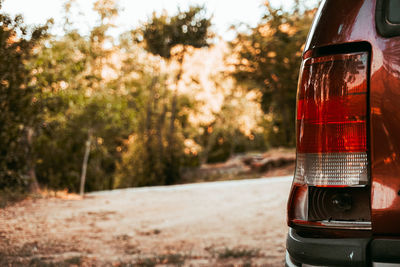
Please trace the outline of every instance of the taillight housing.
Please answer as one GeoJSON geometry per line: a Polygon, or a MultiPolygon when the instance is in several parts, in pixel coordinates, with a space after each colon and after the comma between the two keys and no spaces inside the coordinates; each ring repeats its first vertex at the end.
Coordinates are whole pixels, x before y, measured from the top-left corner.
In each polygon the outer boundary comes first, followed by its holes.
{"type": "Polygon", "coordinates": [[[288,217],[289,225],[296,224],[321,227],[356,228],[366,228],[370,227],[369,194],[369,176],[367,136],[368,82],[368,52],[345,53],[315,56],[305,59],[302,64],[297,95],[297,147],[296,168],[291,193],[288,204],[288,217]]]}

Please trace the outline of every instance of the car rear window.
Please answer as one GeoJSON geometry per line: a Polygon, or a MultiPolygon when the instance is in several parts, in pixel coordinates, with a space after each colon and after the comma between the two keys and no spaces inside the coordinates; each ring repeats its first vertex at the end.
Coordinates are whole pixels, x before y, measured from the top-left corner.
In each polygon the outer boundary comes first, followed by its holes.
{"type": "Polygon", "coordinates": [[[400,1],[398,0],[389,0],[389,4],[387,12],[388,12],[387,16],[387,20],[391,23],[398,24],[400,24],[400,1]]]}

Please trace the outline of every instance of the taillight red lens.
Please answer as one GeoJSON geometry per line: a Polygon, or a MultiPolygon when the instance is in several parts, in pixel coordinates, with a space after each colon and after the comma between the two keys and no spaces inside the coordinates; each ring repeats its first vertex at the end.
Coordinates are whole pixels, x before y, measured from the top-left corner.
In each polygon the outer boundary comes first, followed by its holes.
{"type": "Polygon", "coordinates": [[[289,223],[325,226],[336,220],[349,222],[354,221],[364,223],[370,221],[368,205],[369,201],[368,189],[359,189],[359,187],[367,185],[369,181],[367,147],[367,132],[368,52],[357,52],[345,54],[329,55],[309,58],[303,61],[299,82],[297,100],[297,147],[296,168],[291,193],[288,204],[288,215],[289,223]],[[358,209],[353,200],[367,204],[358,209]]]}
{"type": "Polygon", "coordinates": [[[299,153],[319,153],[342,152],[366,152],[366,105],[367,83],[366,77],[367,65],[367,54],[363,53],[358,54],[334,55],[307,59],[304,63],[298,95],[297,118],[298,125],[297,130],[297,148],[299,153]]]}

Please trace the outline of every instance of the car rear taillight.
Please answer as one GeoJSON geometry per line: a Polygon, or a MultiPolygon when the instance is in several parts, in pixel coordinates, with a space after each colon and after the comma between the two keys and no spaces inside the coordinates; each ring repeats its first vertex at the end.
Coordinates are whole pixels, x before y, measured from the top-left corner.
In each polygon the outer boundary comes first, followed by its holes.
{"type": "Polygon", "coordinates": [[[297,100],[297,150],[296,169],[288,205],[288,216],[289,224],[298,224],[327,227],[352,227],[363,228],[370,221],[369,202],[369,177],[367,140],[368,52],[356,52],[354,53],[340,54],[311,57],[303,61],[299,82],[297,100]]]}

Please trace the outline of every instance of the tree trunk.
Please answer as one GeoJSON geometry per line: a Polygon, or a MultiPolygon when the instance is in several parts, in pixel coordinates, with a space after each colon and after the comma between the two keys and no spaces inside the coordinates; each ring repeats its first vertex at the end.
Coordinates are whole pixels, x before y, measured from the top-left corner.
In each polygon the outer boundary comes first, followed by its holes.
{"type": "Polygon", "coordinates": [[[178,179],[179,175],[179,160],[175,156],[175,148],[176,144],[175,139],[175,123],[177,111],[178,101],[178,91],[179,85],[183,71],[183,64],[186,51],[185,47],[179,56],[178,61],[179,65],[179,69],[178,73],[176,77],[175,89],[173,93],[171,107],[171,114],[169,131],[168,136],[168,155],[167,166],[166,184],[173,184],[178,179]]]}
{"type": "Polygon", "coordinates": [[[40,190],[39,184],[37,180],[35,169],[35,162],[32,150],[33,143],[33,139],[34,131],[32,127],[28,127],[26,133],[27,151],[28,149],[27,157],[28,177],[30,178],[30,182],[29,189],[31,193],[38,193],[40,190]]]}
{"type": "Polygon", "coordinates": [[[171,114],[170,127],[169,136],[170,140],[170,145],[173,146],[174,144],[174,138],[175,124],[176,114],[178,102],[178,89],[179,85],[183,72],[183,66],[186,50],[185,47],[179,56],[178,62],[179,64],[179,69],[178,73],[176,77],[175,89],[173,93],[173,95],[171,107],[171,114]]]}
{"type": "Polygon", "coordinates": [[[158,144],[160,155],[160,156],[163,160],[164,155],[163,136],[163,129],[165,121],[165,119],[167,111],[167,105],[165,104],[164,103],[163,108],[161,114],[159,115],[157,129],[158,140],[158,144]]]}
{"type": "Polygon", "coordinates": [[[83,196],[84,194],[84,189],[86,177],[87,167],[89,157],[91,142],[92,136],[90,132],[88,135],[88,140],[86,141],[85,148],[85,152],[82,167],[81,177],[80,182],[80,195],[83,196]]]}
{"type": "Polygon", "coordinates": [[[293,122],[291,118],[291,111],[289,107],[290,106],[285,105],[285,107],[282,112],[284,115],[284,121],[283,121],[285,136],[285,140],[286,146],[292,146],[293,144],[293,138],[292,138],[294,134],[293,133],[295,132],[293,128],[293,122]]]}
{"type": "Polygon", "coordinates": [[[231,137],[231,141],[229,153],[229,158],[230,158],[234,155],[236,144],[236,134],[234,130],[231,130],[230,137],[231,137]]]}
{"type": "MultiPolygon", "coordinates": [[[[144,142],[145,148],[147,152],[145,161],[147,162],[146,166],[149,166],[149,174],[154,173],[153,169],[157,161],[156,157],[158,153],[154,151],[153,142],[154,135],[153,131],[154,127],[153,123],[154,111],[153,109],[155,100],[155,86],[158,80],[158,76],[154,76],[149,87],[148,86],[149,93],[147,101],[146,115],[145,120],[145,129],[144,142]]],[[[154,179],[158,179],[158,175],[150,175],[152,176],[147,178],[153,182],[154,179]]],[[[157,168],[154,169],[157,170],[157,168]]]]}
{"type": "MultiPolygon", "coordinates": [[[[202,165],[208,162],[209,153],[215,143],[216,139],[216,134],[214,134],[212,130],[209,133],[208,131],[210,130],[206,129],[206,135],[208,135],[206,140],[207,140],[203,145],[204,149],[200,159],[200,165],[202,165]]],[[[208,128],[211,127],[210,125],[208,128]]]]}

